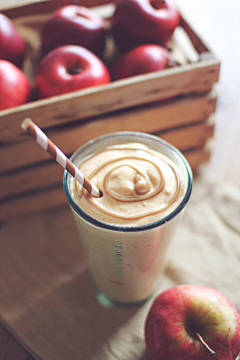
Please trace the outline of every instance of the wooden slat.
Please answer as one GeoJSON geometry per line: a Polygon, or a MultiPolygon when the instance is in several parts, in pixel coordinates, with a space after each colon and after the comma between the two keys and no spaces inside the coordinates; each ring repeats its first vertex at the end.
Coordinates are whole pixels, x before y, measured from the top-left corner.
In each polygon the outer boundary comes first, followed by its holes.
{"type": "MultiPolygon", "coordinates": [[[[0,201],[0,222],[5,222],[20,216],[26,216],[26,215],[37,211],[41,211],[60,206],[67,204],[67,201],[65,197],[64,192],[62,188],[62,182],[60,181],[59,183],[54,185],[49,188],[40,190],[40,191],[34,193],[24,194],[18,197],[12,197],[5,201],[0,201]]],[[[189,151],[184,152],[184,154],[188,160],[193,172],[195,172],[201,163],[205,163],[210,158],[210,152],[204,147],[200,148],[189,151]]]]}
{"type": "Polygon", "coordinates": [[[188,149],[192,149],[202,147],[206,143],[208,139],[212,137],[214,132],[214,117],[210,116],[210,118],[205,121],[187,126],[166,131],[154,133],[158,136],[167,141],[182,151],[186,151],[188,149]]]}
{"type": "Polygon", "coordinates": [[[204,164],[205,164],[210,160],[211,154],[211,150],[206,146],[207,147],[191,150],[193,151],[188,151],[184,152],[184,154],[190,165],[194,174],[195,173],[199,170],[199,165],[204,164]]]}
{"type": "MultiPolygon", "coordinates": [[[[0,177],[0,199],[8,198],[20,194],[25,193],[52,185],[53,185],[59,182],[63,175],[63,170],[53,159],[53,161],[41,164],[38,166],[27,168],[17,171],[8,173],[0,177]]],[[[203,122],[188,126],[171,130],[166,132],[161,132],[156,134],[178,148],[183,151],[190,148],[197,148],[202,147],[213,133],[214,124],[208,121],[203,122]]]]}
{"type": "Polygon", "coordinates": [[[44,211],[50,208],[61,206],[67,203],[61,183],[52,188],[32,194],[25,195],[24,197],[18,198],[13,198],[6,202],[0,202],[0,222],[4,222],[21,216],[25,216],[32,213],[40,211],[44,211]]]}
{"type": "Polygon", "coordinates": [[[63,169],[55,160],[42,164],[33,168],[28,168],[21,171],[16,172],[12,173],[8,173],[0,177],[0,187],[1,185],[0,194],[0,201],[11,198],[20,194],[27,193],[52,186],[59,183],[63,176],[63,169]]]}
{"type": "MultiPolygon", "coordinates": [[[[216,92],[214,91],[199,97],[186,97],[164,105],[147,106],[129,111],[121,112],[84,123],[79,122],[79,126],[65,127],[58,130],[52,129],[47,132],[48,136],[59,146],[64,153],[69,154],[73,153],[76,149],[87,141],[107,133],[118,131],[137,131],[153,133],[205,120],[215,111],[216,105],[216,92]]],[[[7,171],[46,160],[51,156],[45,152],[27,135],[22,132],[22,136],[18,138],[25,139],[21,142],[15,142],[6,146],[0,146],[0,172],[7,171]]]]}

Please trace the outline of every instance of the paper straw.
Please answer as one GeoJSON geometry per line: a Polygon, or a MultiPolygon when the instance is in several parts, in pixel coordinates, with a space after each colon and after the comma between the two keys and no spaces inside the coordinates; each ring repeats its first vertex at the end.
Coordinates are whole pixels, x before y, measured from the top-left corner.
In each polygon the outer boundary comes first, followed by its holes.
{"type": "Polygon", "coordinates": [[[41,147],[52,155],[56,161],[74,177],[92,196],[96,197],[100,197],[101,193],[99,189],[83,175],[83,174],[65,155],[46,135],[30,118],[25,118],[21,124],[21,128],[25,131],[31,134],[32,136],[41,147]]]}

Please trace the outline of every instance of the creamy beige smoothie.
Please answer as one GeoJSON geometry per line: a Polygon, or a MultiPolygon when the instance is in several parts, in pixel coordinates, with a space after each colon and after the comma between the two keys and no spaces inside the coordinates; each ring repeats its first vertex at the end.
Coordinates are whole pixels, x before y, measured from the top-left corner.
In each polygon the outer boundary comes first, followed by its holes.
{"type": "Polygon", "coordinates": [[[101,191],[103,196],[99,198],[94,198],[71,176],[65,172],[64,177],[64,190],[72,210],[94,282],[98,290],[113,300],[123,302],[134,302],[146,299],[151,295],[155,288],[160,275],[167,261],[169,246],[191,192],[192,180],[191,170],[186,160],[179,151],[167,143],[156,137],[147,134],[130,132],[122,132],[107,135],[96,139],[82,147],[73,155],[72,160],[81,170],[87,178],[93,182],[101,191]]]}
{"type": "Polygon", "coordinates": [[[78,166],[87,178],[91,180],[103,193],[102,198],[94,198],[74,179],[72,179],[71,190],[75,200],[81,209],[95,218],[107,223],[128,226],[142,225],[157,221],[170,213],[179,205],[183,198],[184,194],[184,189],[186,185],[180,171],[172,161],[164,155],[151,149],[147,146],[141,143],[129,143],[127,144],[111,146],[103,150],[89,156],[81,162],[78,166]]]}

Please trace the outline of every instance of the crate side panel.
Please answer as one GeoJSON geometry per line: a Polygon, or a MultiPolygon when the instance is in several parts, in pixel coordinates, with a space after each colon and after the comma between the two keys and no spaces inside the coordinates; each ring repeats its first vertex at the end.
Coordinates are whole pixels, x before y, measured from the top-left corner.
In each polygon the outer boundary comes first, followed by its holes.
{"type": "MultiPolygon", "coordinates": [[[[7,199],[14,196],[38,190],[45,187],[51,186],[58,183],[62,179],[63,173],[63,169],[54,160],[28,168],[24,168],[18,171],[7,173],[0,177],[0,200],[7,199]]],[[[208,120],[203,122],[179,128],[175,128],[169,131],[158,132],[155,134],[178,148],[182,151],[195,148],[203,147],[209,138],[212,137],[214,124],[208,120]]]]}
{"type": "Polygon", "coordinates": [[[137,76],[133,78],[111,83],[111,84],[92,89],[88,89],[73,93],[34,102],[4,111],[0,112],[0,141],[8,141],[17,137],[21,132],[20,124],[25,117],[30,117],[43,129],[74,121],[112,112],[117,110],[129,108],[140,105],[150,103],[175,96],[195,92],[204,93],[211,90],[218,77],[218,65],[210,63],[207,67],[200,64],[195,64],[195,68],[185,65],[185,71],[182,69],[170,69],[162,72],[152,73],[147,76],[137,76]]]}
{"type": "MultiPolygon", "coordinates": [[[[215,111],[217,98],[215,91],[200,97],[189,97],[183,98],[173,103],[171,102],[166,105],[143,107],[134,111],[129,111],[117,113],[113,117],[111,115],[87,122],[83,123],[80,122],[78,126],[69,127],[64,127],[57,130],[53,129],[46,131],[51,140],[59,146],[64,153],[69,154],[73,153],[77,148],[89,140],[104,134],[117,131],[137,131],[153,133],[205,120],[215,111]]],[[[22,133],[20,142],[14,141],[5,146],[1,144],[0,151],[1,160],[0,171],[2,172],[43,161],[49,159],[50,155],[39,147],[27,134],[22,133]]]]}

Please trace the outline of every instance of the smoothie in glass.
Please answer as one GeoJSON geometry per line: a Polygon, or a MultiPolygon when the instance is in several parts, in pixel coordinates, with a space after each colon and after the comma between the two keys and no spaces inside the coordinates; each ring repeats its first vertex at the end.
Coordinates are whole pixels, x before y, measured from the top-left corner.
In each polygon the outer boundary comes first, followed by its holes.
{"type": "Polygon", "coordinates": [[[174,147],[157,137],[148,134],[132,132],[121,132],[106,135],[89,142],[78,150],[71,159],[81,170],[87,178],[97,186],[104,196],[97,198],[92,197],[72,176],[65,172],[63,181],[65,193],[71,207],[88,262],[90,271],[97,289],[111,299],[120,302],[134,302],[146,299],[151,295],[163,270],[167,260],[170,245],[184,208],[190,197],[192,185],[192,175],[190,167],[183,155],[174,147]]]}

